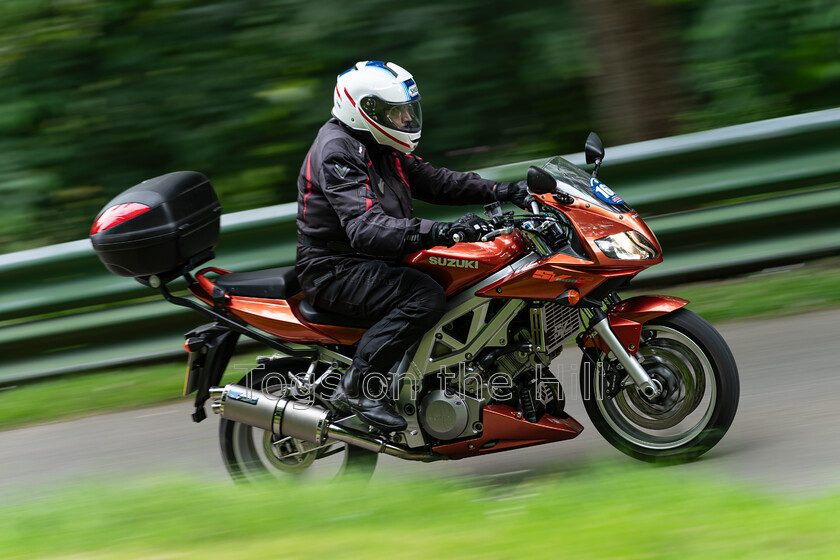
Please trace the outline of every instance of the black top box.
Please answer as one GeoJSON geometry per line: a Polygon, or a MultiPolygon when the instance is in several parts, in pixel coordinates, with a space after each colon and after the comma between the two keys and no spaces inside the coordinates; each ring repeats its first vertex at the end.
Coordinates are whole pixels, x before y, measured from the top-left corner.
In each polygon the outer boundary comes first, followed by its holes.
{"type": "Polygon", "coordinates": [[[107,269],[120,276],[134,277],[148,286],[148,277],[156,274],[164,283],[211,259],[219,236],[221,206],[209,180],[201,172],[179,171],[147,180],[123,192],[107,204],[97,217],[91,231],[91,241],[94,249],[107,269]]]}

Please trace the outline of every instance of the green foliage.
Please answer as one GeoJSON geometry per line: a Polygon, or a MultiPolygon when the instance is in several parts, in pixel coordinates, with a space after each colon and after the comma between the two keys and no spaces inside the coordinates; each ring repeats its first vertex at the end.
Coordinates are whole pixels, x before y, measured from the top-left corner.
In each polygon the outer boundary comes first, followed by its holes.
{"type": "Polygon", "coordinates": [[[815,0],[804,2],[769,0],[705,0],[694,4],[701,6],[685,37],[687,48],[682,72],[693,96],[693,110],[686,111],[684,116],[688,129],[709,128],[740,122],[746,122],[836,106],[838,102],[837,92],[840,88],[840,5],[832,0],[815,0]]]}
{"type": "Polygon", "coordinates": [[[558,462],[548,472],[480,479],[468,482],[376,478],[369,486],[352,479],[329,484],[292,480],[238,486],[202,480],[134,478],[109,481],[93,472],[89,483],[5,502],[0,515],[0,542],[5,558],[310,558],[572,558],[576,559],[645,558],[672,559],[741,558],[757,559],[834,558],[839,545],[840,497],[837,493],[797,501],[720,481],[622,462],[612,466],[586,466],[574,473],[558,454],[558,462]]]}
{"type": "MultiPolygon", "coordinates": [[[[623,76],[601,76],[581,6],[570,1],[505,2],[501,0],[434,1],[402,6],[387,1],[291,0],[3,0],[0,13],[0,253],[85,237],[94,216],[111,197],[144,179],[178,169],[197,169],[211,177],[228,212],[294,200],[296,175],[311,139],[330,112],[334,76],[359,59],[394,60],[414,72],[423,96],[425,123],[419,154],[440,166],[467,169],[579,150],[597,112],[590,90],[596,80],[623,83],[623,76]]],[[[671,117],[689,131],[833,105],[840,80],[838,45],[840,10],[831,0],[779,3],[773,0],[649,0],[663,20],[649,22],[667,30],[685,91],[671,117]]],[[[600,131],[609,144],[612,132],[607,122],[600,131]]]]}

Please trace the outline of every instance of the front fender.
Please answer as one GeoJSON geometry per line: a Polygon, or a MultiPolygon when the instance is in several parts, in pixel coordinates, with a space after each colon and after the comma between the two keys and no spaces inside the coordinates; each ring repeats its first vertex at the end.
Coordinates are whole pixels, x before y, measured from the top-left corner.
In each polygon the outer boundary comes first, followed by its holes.
{"type": "MultiPolygon", "coordinates": [[[[628,352],[633,356],[638,350],[642,328],[645,323],[687,305],[689,301],[684,299],[670,296],[655,295],[651,296],[645,295],[630,298],[609,306],[606,311],[611,329],[628,352]]],[[[590,327],[584,334],[582,342],[584,347],[596,347],[607,354],[610,350],[590,327]]]]}

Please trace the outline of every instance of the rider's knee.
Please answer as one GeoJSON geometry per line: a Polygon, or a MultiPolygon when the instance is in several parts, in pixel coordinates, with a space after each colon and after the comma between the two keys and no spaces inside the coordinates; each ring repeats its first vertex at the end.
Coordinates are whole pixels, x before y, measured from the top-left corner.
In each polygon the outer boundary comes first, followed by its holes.
{"type": "Polygon", "coordinates": [[[413,293],[412,301],[414,306],[424,323],[433,324],[446,312],[446,297],[443,288],[435,281],[430,278],[428,282],[422,282],[417,285],[413,293]]]}

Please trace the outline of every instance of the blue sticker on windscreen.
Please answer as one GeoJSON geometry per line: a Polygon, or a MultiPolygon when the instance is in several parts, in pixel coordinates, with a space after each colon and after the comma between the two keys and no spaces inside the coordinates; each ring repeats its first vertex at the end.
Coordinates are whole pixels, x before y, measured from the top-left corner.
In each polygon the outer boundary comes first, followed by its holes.
{"type": "Polygon", "coordinates": [[[623,199],[621,198],[608,187],[599,180],[593,177],[589,181],[593,194],[606,203],[618,205],[624,203],[623,199]]]}

